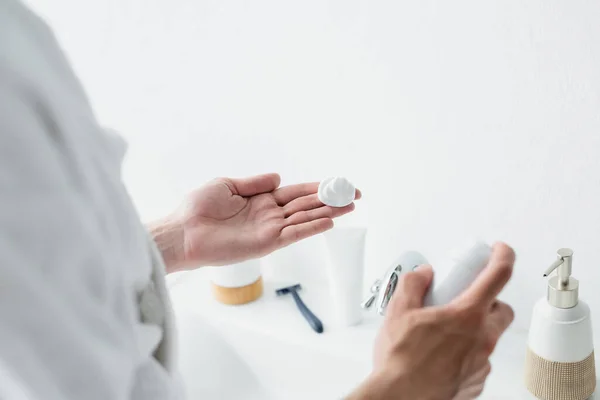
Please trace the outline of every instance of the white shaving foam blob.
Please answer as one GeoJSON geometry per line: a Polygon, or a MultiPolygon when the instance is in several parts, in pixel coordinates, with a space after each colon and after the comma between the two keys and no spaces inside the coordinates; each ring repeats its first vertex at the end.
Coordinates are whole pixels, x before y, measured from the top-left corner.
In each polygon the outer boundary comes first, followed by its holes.
{"type": "Polygon", "coordinates": [[[356,188],[349,180],[343,177],[331,177],[321,181],[318,190],[318,197],[321,202],[328,206],[335,207],[344,207],[352,203],[355,198],[356,188]]]}

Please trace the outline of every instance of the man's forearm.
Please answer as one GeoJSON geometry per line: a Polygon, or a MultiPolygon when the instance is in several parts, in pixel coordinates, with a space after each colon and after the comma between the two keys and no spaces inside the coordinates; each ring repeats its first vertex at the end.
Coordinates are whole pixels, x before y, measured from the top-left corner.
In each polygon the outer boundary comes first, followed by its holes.
{"type": "Polygon", "coordinates": [[[167,269],[166,274],[176,272],[182,268],[185,260],[184,233],[182,225],[171,217],[167,217],[160,220],[147,224],[147,226],[163,257],[167,269]]]}

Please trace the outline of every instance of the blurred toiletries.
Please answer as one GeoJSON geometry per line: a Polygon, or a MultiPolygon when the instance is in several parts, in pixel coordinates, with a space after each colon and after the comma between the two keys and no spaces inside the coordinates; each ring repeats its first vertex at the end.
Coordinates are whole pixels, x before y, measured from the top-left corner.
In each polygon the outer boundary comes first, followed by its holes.
{"type": "Polygon", "coordinates": [[[213,267],[210,276],[212,291],[214,298],[221,303],[232,305],[236,305],[248,303],[256,300],[262,296],[263,290],[263,282],[261,272],[261,263],[260,259],[254,259],[235,264],[217,267],[213,267]]]}

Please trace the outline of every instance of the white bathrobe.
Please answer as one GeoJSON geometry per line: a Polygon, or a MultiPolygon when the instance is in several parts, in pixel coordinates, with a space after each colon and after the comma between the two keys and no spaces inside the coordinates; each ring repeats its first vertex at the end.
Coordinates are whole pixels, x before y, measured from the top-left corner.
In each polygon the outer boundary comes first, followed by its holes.
{"type": "Polygon", "coordinates": [[[156,400],[178,399],[181,394],[174,370],[174,326],[164,280],[164,265],[134,209],[121,180],[120,167],[127,146],[119,137],[101,128],[95,118],[85,94],[47,25],[17,0],[0,0],[0,400],[119,400],[123,399],[156,400]]]}

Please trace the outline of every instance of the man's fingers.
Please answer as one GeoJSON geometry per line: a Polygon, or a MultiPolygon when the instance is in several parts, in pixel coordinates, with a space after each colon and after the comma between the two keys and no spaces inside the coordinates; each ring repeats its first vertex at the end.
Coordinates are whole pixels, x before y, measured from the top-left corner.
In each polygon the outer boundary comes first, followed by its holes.
{"type": "Polygon", "coordinates": [[[491,366],[488,356],[485,356],[479,366],[475,364],[475,369],[471,375],[464,381],[463,381],[459,390],[459,395],[453,399],[455,400],[471,400],[477,398],[482,391],[487,377],[488,377],[491,371],[491,366]]]}
{"type": "Polygon", "coordinates": [[[281,246],[286,246],[312,236],[325,232],[333,227],[333,220],[329,218],[323,218],[300,224],[287,226],[282,229],[279,240],[281,246]]]}
{"type": "MultiPolygon", "coordinates": [[[[422,307],[424,297],[433,279],[433,271],[430,265],[424,265],[413,271],[402,275],[398,283],[386,312],[393,316],[408,310],[422,307]]],[[[381,290],[385,290],[383,287],[381,290]]]]}
{"type": "Polygon", "coordinates": [[[308,183],[304,183],[293,185],[285,186],[280,188],[276,190],[273,194],[277,203],[281,206],[283,206],[300,197],[312,195],[317,193],[319,182],[312,182],[308,183]]]}
{"type": "Polygon", "coordinates": [[[504,303],[500,302],[496,302],[489,313],[485,318],[485,334],[483,344],[484,354],[488,355],[492,354],[496,347],[498,341],[502,335],[510,325],[514,319],[514,313],[511,307],[504,303]]]}
{"type": "Polygon", "coordinates": [[[237,193],[233,193],[244,197],[250,197],[259,194],[272,192],[279,186],[281,179],[278,174],[265,174],[251,177],[241,178],[229,178],[225,180],[233,184],[234,188],[237,193]]]}
{"type": "Polygon", "coordinates": [[[456,302],[467,306],[482,307],[488,307],[496,298],[510,279],[511,277],[515,260],[515,253],[510,247],[503,243],[498,243],[494,245],[492,254],[487,266],[480,274],[477,278],[456,300],[456,302]]]}
{"type": "Polygon", "coordinates": [[[323,218],[329,218],[333,219],[351,212],[356,208],[353,202],[349,205],[344,207],[334,207],[324,206],[314,209],[306,211],[301,211],[294,214],[286,218],[286,226],[299,224],[323,218]]]}
{"type": "Polygon", "coordinates": [[[512,308],[507,304],[503,302],[497,301],[493,305],[489,315],[488,319],[492,333],[500,337],[512,323],[514,319],[514,312],[512,308]]]}
{"type": "Polygon", "coordinates": [[[306,211],[321,207],[324,205],[319,199],[317,194],[315,192],[314,194],[302,197],[295,199],[288,203],[284,205],[284,210],[286,218],[298,212],[302,211],[306,211]]]}

